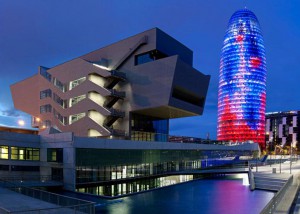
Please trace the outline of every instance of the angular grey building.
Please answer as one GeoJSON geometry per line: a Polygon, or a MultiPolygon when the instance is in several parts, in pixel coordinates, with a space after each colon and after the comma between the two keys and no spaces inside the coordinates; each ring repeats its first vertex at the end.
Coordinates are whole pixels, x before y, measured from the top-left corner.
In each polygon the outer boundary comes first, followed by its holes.
{"type": "Polygon", "coordinates": [[[193,52],[185,46],[159,29],[154,28],[66,62],[51,68],[40,67],[38,74],[11,86],[11,90],[15,107],[33,116],[32,125],[42,130],[48,127],[54,127],[63,132],[73,132],[77,136],[104,137],[117,137],[121,138],[128,137],[133,140],[166,141],[169,130],[169,119],[199,115],[203,112],[210,76],[201,73],[193,67],[193,52]]]}

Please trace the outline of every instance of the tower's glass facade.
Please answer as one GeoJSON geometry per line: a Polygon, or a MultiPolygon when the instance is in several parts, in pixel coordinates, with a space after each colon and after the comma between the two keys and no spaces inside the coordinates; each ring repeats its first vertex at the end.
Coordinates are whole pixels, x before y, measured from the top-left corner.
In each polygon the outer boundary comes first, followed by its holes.
{"type": "Polygon", "coordinates": [[[221,57],[219,80],[218,103],[218,128],[217,132],[218,140],[224,140],[237,142],[241,142],[251,140],[260,144],[262,148],[265,148],[265,115],[266,93],[266,61],[264,44],[258,20],[254,13],[247,9],[242,9],[234,13],[230,19],[227,31],[224,40],[221,57]]]}

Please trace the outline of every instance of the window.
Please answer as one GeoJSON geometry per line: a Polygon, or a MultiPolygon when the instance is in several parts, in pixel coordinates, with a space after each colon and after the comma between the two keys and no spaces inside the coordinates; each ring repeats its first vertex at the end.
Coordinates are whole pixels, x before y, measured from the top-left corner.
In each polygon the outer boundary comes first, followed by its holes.
{"type": "Polygon", "coordinates": [[[180,87],[176,86],[173,89],[172,93],[172,97],[197,106],[202,107],[204,106],[204,99],[203,97],[199,97],[184,89],[180,87]]]}
{"type": "Polygon", "coordinates": [[[70,99],[70,107],[74,105],[80,101],[86,98],[86,97],[85,93],[84,95],[81,95],[70,99]]]}
{"type": "Polygon", "coordinates": [[[12,171],[40,171],[40,167],[38,166],[22,166],[12,165],[11,168],[12,171]]]}
{"type": "Polygon", "coordinates": [[[40,99],[43,99],[47,97],[52,97],[52,93],[51,89],[47,89],[45,90],[40,92],[40,99]]]}
{"type": "Polygon", "coordinates": [[[40,107],[40,113],[45,113],[53,111],[52,110],[52,106],[49,104],[41,106],[40,107]]]}
{"type": "Polygon", "coordinates": [[[0,163],[0,171],[9,171],[9,165],[1,165],[0,163]]]}
{"type": "Polygon", "coordinates": [[[54,85],[58,88],[63,92],[65,92],[66,88],[65,85],[56,78],[54,78],[54,85]]]}
{"type": "Polygon", "coordinates": [[[8,159],[8,146],[0,146],[0,159],[8,159]]]}
{"type": "Polygon", "coordinates": [[[51,78],[52,78],[51,74],[48,73],[46,68],[40,67],[41,68],[40,73],[42,76],[50,82],[51,82],[51,78]]]}
{"type": "Polygon", "coordinates": [[[47,149],[47,161],[50,162],[54,162],[63,163],[63,149],[61,148],[50,148],[52,149],[47,149]]]}
{"type": "Polygon", "coordinates": [[[15,147],[11,147],[11,159],[14,160],[24,160],[39,161],[40,157],[40,150],[37,148],[29,148],[15,147]]]}
{"type": "Polygon", "coordinates": [[[148,52],[135,56],[135,65],[138,65],[153,61],[161,59],[167,57],[167,55],[157,50],[153,50],[148,52]]]}
{"type": "Polygon", "coordinates": [[[51,121],[49,120],[47,120],[43,122],[43,128],[47,128],[51,127],[51,121]]]}
{"type": "Polygon", "coordinates": [[[66,117],[62,116],[59,112],[54,109],[53,108],[53,113],[55,118],[56,118],[64,125],[66,125],[67,119],[66,117]]]}
{"type": "Polygon", "coordinates": [[[53,93],[53,100],[57,103],[64,108],[66,108],[67,104],[66,106],[67,102],[66,104],[66,100],[61,99],[56,93],[53,93]]]}
{"type": "Polygon", "coordinates": [[[69,85],[70,90],[84,82],[86,79],[86,77],[81,77],[83,78],[80,78],[76,80],[70,82],[70,87],[69,85]]]}
{"type": "Polygon", "coordinates": [[[70,118],[70,124],[74,123],[75,122],[84,117],[85,117],[85,113],[81,113],[79,114],[71,115],[70,118]]]}
{"type": "Polygon", "coordinates": [[[153,141],[167,141],[168,134],[169,130],[168,127],[169,125],[168,120],[147,116],[141,115],[134,113],[132,113],[131,118],[132,118],[131,123],[131,138],[132,140],[153,141]]]}

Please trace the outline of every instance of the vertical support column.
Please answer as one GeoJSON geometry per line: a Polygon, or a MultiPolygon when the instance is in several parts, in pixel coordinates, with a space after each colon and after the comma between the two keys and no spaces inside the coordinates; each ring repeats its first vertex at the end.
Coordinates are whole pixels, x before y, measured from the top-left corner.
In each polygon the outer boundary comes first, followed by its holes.
{"type": "Polygon", "coordinates": [[[148,164],[151,166],[149,166],[150,168],[150,175],[153,175],[153,163],[148,164]]]}

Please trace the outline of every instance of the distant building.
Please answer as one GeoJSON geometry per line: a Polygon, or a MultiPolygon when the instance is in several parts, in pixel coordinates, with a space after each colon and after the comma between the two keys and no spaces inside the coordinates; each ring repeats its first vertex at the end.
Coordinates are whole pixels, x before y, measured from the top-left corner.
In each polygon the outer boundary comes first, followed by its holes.
{"type": "Polygon", "coordinates": [[[243,9],[237,11],[231,16],[224,40],[222,51],[220,66],[218,102],[218,120],[217,139],[223,141],[243,142],[248,141],[253,141],[260,144],[261,148],[265,149],[265,140],[264,136],[265,130],[265,116],[266,94],[266,61],[264,43],[258,20],[254,13],[247,9],[243,9]]]}
{"type": "Polygon", "coordinates": [[[266,113],[266,142],[269,146],[271,150],[274,150],[275,146],[278,145],[284,146],[288,146],[292,145],[294,147],[296,146],[299,151],[300,147],[299,143],[300,139],[300,111],[287,111],[285,112],[272,112],[266,113]]]}
{"type": "Polygon", "coordinates": [[[167,141],[169,130],[169,119],[192,116],[201,115],[203,111],[210,77],[193,68],[193,52],[185,46],[159,29],[154,28],[66,62],[51,68],[40,67],[38,74],[15,84],[11,86],[11,90],[15,107],[33,116],[32,125],[41,131],[48,127],[53,127],[63,132],[73,132],[77,136],[100,137],[114,137],[146,141],[167,141]]]}

